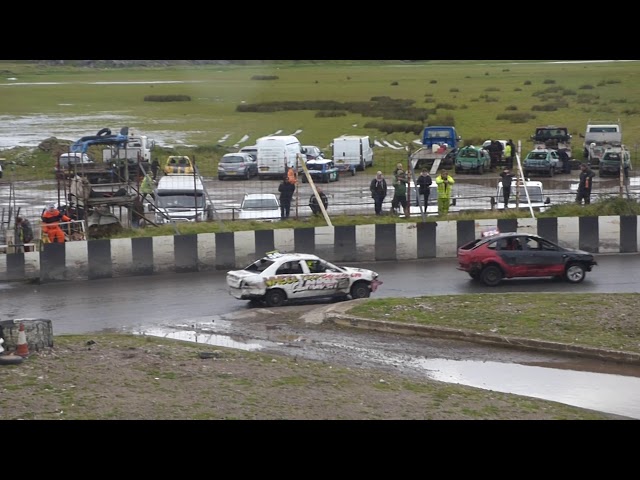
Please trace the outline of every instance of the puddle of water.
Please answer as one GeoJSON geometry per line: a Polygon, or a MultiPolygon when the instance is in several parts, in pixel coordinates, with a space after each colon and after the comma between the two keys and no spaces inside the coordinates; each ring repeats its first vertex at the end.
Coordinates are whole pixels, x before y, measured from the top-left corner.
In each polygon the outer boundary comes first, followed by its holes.
{"type": "Polygon", "coordinates": [[[190,330],[171,331],[163,328],[150,328],[136,334],[186,341],[190,342],[237,349],[247,351],[255,351],[263,349],[265,346],[258,343],[245,342],[234,340],[230,336],[206,333],[190,330]]]}
{"type": "Polygon", "coordinates": [[[463,361],[440,359],[413,359],[416,365],[426,370],[429,377],[436,380],[506,393],[516,394],[548,400],[588,409],[640,419],[640,378],[635,377],[558,369],[492,362],[463,361]]]}

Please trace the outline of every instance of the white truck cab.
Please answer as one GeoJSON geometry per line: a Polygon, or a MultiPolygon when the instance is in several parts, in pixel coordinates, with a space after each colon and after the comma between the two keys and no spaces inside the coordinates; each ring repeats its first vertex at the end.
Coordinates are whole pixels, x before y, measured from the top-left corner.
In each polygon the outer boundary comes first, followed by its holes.
{"type": "Polygon", "coordinates": [[[160,178],[155,194],[156,223],[161,224],[172,222],[205,221],[213,219],[213,206],[207,196],[201,180],[193,175],[166,175],[160,178]]]}

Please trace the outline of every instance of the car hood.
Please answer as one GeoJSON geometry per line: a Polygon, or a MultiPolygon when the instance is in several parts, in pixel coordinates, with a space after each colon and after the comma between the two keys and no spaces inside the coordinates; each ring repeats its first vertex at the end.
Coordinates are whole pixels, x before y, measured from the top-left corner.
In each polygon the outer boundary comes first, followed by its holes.
{"type": "Polygon", "coordinates": [[[361,275],[363,279],[364,278],[368,278],[373,279],[377,278],[379,276],[377,272],[366,269],[359,268],[355,267],[344,267],[344,266],[340,268],[342,268],[348,273],[351,275],[355,274],[356,275],[361,275]]]}

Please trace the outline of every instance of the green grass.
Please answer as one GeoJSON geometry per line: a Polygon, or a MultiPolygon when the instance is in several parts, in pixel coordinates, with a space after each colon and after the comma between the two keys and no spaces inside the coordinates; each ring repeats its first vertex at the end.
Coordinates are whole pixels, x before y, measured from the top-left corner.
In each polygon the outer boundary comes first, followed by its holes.
{"type": "MultiPolygon", "coordinates": [[[[190,132],[184,142],[205,147],[215,147],[224,135],[230,134],[229,139],[219,144],[228,149],[246,133],[254,139],[280,129],[286,132],[303,131],[298,136],[303,144],[312,144],[327,149],[333,138],[346,133],[360,134],[408,143],[418,138],[414,133],[401,131],[389,135],[375,128],[365,128],[366,123],[407,124],[406,120],[398,118],[367,117],[348,109],[345,116],[317,116],[318,110],[280,110],[274,113],[238,112],[237,107],[272,102],[334,102],[352,104],[385,97],[409,102],[412,109],[437,109],[425,119],[428,124],[446,118],[452,120],[468,144],[491,138],[509,138],[522,141],[524,151],[530,146],[529,137],[537,125],[552,124],[567,125],[574,136],[574,148],[581,149],[581,135],[589,119],[621,119],[626,144],[634,145],[640,136],[640,93],[635,81],[640,70],[640,62],[624,62],[593,64],[547,64],[528,61],[512,64],[501,61],[454,61],[394,63],[388,61],[328,62],[302,64],[287,62],[243,66],[231,65],[186,66],[165,68],[105,69],[37,66],[0,61],[0,69],[24,82],[63,82],[63,85],[1,86],[0,95],[4,115],[59,115],[62,121],[83,115],[109,112],[134,116],[132,127],[153,137],[154,130],[190,132]],[[182,81],[190,83],[168,84],[100,85],[82,83],[97,81],[182,81]],[[147,95],[166,96],[188,96],[192,100],[179,102],[144,102],[147,95]],[[499,120],[506,112],[519,116],[513,120],[499,120]],[[277,76],[276,80],[254,80],[260,76],[277,76]],[[588,90],[581,89],[588,84],[594,87],[588,90]]],[[[213,166],[223,152],[210,150],[202,156],[202,165],[208,162],[213,166]]]]}
{"type": "Polygon", "coordinates": [[[640,304],[640,294],[610,294],[605,297],[576,293],[568,297],[565,293],[537,295],[534,304],[527,295],[496,293],[430,297],[371,299],[348,310],[348,314],[364,318],[464,330],[475,332],[525,338],[640,353],[640,327],[635,320],[640,304]]]}

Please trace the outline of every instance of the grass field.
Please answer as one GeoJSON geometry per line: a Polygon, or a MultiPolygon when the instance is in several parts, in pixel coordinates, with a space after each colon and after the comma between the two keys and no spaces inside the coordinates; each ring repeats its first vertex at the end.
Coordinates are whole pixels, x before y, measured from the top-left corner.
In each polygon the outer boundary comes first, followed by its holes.
{"type": "MultiPolygon", "coordinates": [[[[345,134],[363,134],[375,139],[411,145],[420,135],[400,131],[386,133],[370,125],[382,125],[454,123],[467,144],[491,138],[522,140],[523,151],[531,146],[529,138],[536,126],[549,124],[566,125],[574,136],[574,150],[580,155],[582,142],[579,137],[589,119],[622,122],[625,141],[635,157],[635,145],[640,137],[640,93],[635,80],[640,72],[640,62],[584,63],[550,63],[527,61],[475,61],[401,62],[325,62],[313,64],[282,62],[270,65],[183,66],[162,68],[108,69],[79,68],[67,66],[39,66],[23,63],[0,62],[0,102],[4,121],[44,115],[75,123],[85,115],[112,114],[126,116],[129,126],[154,138],[154,132],[163,132],[171,144],[172,136],[187,145],[210,147],[218,145],[231,150],[241,141],[249,145],[258,137],[281,131],[286,134],[297,132],[301,142],[327,149],[333,138],[345,134]],[[272,102],[308,102],[369,103],[374,97],[408,101],[413,108],[427,110],[426,118],[410,119],[394,118],[399,112],[389,111],[391,118],[367,117],[348,108],[340,109],[341,116],[318,116],[318,110],[279,110],[267,113],[238,112],[237,107],[272,102]],[[149,95],[162,96],[181,95],[190,97],[191,101],[169,102],[151,102],[143,100],[149,95]]],[[[406,152],[379,147],[392,159],[406,157],[406,152]]],[[[204,158],[216,161],[224,151],[209,148],[204,158]]],[[[124,125],[107,124],[113,131],[124,125]]],[[[177,146],[181,152],[189,148],[177,146]]]]}

